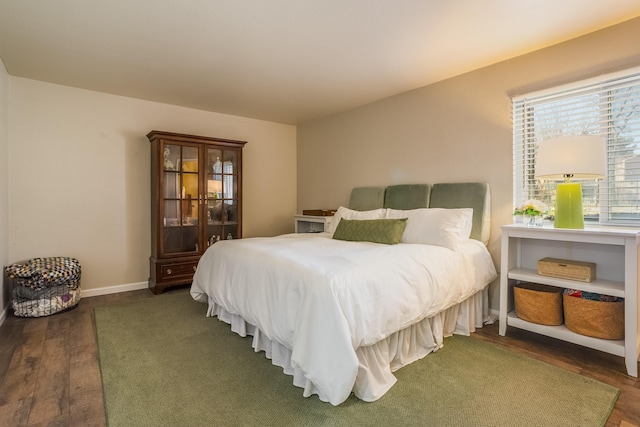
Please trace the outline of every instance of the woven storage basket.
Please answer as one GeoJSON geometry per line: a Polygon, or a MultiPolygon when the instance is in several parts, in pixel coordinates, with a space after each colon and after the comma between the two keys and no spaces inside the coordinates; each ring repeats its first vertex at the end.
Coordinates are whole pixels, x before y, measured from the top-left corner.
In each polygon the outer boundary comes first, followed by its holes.
{"type": "Polygon", "coordinates": [[[40,317],[52,315],[76,307],[81,297],[80,283],[81,275],[81,267],[78,259],[67,257],[47,257],[45,258],[34,258],[19,264],[12,264],[5,267],[5,271],[12,282],[12,304],[14,315],[20,317],[40,317]]]}
{"type": "Polygon", "coordinates": [[[568,329],[579,334],[597,338],[620,340],[624,338],[624,301],[608,302],[610,301],[598,301],[585,299],[568,295],[563,295],[563,300],[565,324],[568,329]]]}
{"type": "Polygon", "coordinates": [[[563,321],[562,294],[562,288],[534,283],[523,282],[514,285],[514,301],[516,314],[520,319],[534,323],[545,325],[561,325],[563,321]]]}

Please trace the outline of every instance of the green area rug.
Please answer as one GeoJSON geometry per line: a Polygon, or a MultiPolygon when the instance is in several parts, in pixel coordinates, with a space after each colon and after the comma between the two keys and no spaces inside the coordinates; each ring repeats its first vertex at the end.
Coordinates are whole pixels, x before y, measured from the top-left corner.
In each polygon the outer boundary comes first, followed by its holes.
{"type": "Polygon", "coordinates": [[[150,298],[117,305],[97,307],[95,313],[106,413],[109,426],[365,426],[382,425],[405,426],[596,426],[605,424],[619,393],[616,388],[520,355],[473,338],[456,336],[445,339],[444,348],[396,372],[398,382],[385,396],[371,404],[353,397],[336,407],[318,400],[316,396],[304,399],[301,389],[292,385],[292,380],[261,353],[253,352],[250,338],[242,338],[231,332],[228,325],[213,318],[205,318],[206,305],[193,301],[186,290],[178,290],[150,298]]]}

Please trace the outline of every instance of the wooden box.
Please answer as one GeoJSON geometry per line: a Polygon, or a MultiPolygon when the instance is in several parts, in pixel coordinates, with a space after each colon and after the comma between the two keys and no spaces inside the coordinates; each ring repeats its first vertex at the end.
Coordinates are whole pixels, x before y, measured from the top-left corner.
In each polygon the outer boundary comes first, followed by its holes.
{"type": "Polygon", "coordinates": [[[337,210],[333,209],[312,209],[310,210],[303,210],[303,215],[316,216],[333,216],[337,210]]]}
{"type": "Polygon", "coordinates": [[[561,325],[563,322],[563,317],[562,296],[563,288],[534,283],[522,282],[514,285],[513,289],[515,310],[517,317],[523,320],[534,323],[545,325],[561,325]]]}
{"type": "Polygon", "coordinates": [[[563,299],[565,325],[568,329],[579,334],[597,338],[620,340],[625,339],[624,306],[624,300],[615,302],[590,300],[564,294],[563,299]]]}
{"type": "Polygon", "coordinates": [[[586,282],[590,282],[594,280],[596,276],[596,263],[567,260],[552,258],[543,258],[538,261],[538,274],[545,276],[586,282]]]}

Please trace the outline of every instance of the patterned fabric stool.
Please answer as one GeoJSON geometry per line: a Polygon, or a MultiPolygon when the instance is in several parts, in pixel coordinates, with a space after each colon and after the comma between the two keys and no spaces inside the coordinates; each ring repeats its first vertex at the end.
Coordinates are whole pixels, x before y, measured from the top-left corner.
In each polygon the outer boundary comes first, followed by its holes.
{"type": "Polygon", "coordinates": [[[43,317],[73,308],[79,303],[81,290],[80,288],[81,268],[79,261],[75,258],[63,257],[49,257],[45,258],[34,258],[22,264],[14,264],[5,266],[5,271],[10,279],[13,279],[12,304],[15,315],[21,317],[43,317]]]}

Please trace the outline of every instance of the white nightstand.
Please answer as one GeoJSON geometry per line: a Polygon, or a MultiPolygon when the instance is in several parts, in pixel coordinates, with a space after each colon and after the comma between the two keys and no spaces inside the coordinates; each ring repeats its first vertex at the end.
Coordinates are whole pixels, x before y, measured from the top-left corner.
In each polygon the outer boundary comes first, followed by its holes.
{"type": "Polygon", "coordinates": [[[500,294],[500,315],[499,334],[505,336],[508,326],[516,327],[624,357],[628,375],[638,377],[638,358],[640,353],[638,305],[640,298],[638,290],[639,266],[638,260],[640,239],[640,230],[611,227],[588,227],[584,229],[557,229],[548,225],[541,228],[531,228],[524,225],[514,224],[502,226],[500,294]],[[513,311],[513,286],[516,281],[534,282],[558,287],[575,289],[625,298],[625,338],[621,340],[611,340],[594,338],[572,332],[563,325],[557,326],[548,326],[527,322],[517,317],[513,311]],[[596,263],[596,279],[589,283],[537,275],[537,261],[545,257],[549,257],[596,263]]]}
{"type": "Polygon", "coordinates": [[[299,214],[294,216],[295,222],[295,233],[315,233],[322,232],[326,231],[334,216],[319,216],[305,215],[299,214]]]}

